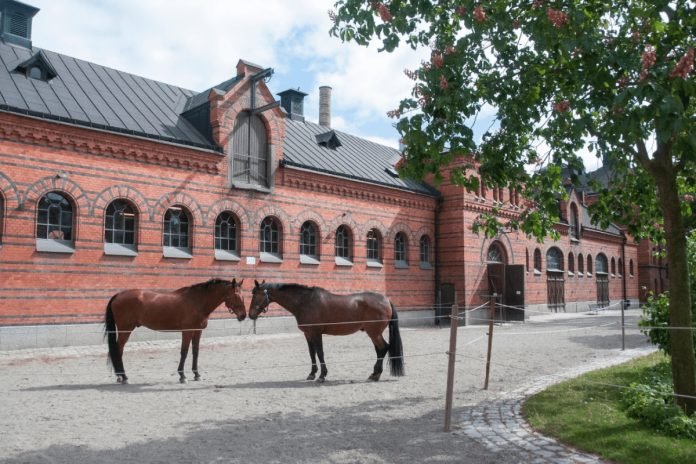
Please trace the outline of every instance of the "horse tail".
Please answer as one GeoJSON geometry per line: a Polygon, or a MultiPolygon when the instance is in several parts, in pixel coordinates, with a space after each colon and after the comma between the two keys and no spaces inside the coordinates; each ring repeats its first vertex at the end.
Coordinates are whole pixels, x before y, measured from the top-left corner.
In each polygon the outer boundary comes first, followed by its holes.
{"type": "Polygon", "coordinates": [[[404,369],[403,348],[399,330],[397,312],[395,306],[390,302],[392,309],[392,316],[389,323],[389,358],[390,372],[392,376],[402,376],[405,374],[404,369]]]}
{"type": "Polygon", "coordinates": [[[117,332],[115,320],[112,308],[112,303],[117,295],[114,295],[109,301],[106,308],[104,321],[105,325],[105,331],[104,336],[107,340],[108,344],[108,354],[107,363],[113,368],[118,370],[119,366],[121,366],[122,361],[117,342],[117,332]]]}

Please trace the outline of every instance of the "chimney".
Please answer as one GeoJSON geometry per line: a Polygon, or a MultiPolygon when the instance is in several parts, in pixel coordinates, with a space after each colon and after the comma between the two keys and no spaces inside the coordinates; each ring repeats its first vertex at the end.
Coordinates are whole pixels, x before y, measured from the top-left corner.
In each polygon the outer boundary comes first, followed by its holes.
{"type": "Polygon", "coordinates": [[[329,127],[331,126],[331,94],[332,88],[329,86],[319,86],[320,93],[319,114],[319,125],[329,127]]]}
{"type": "Polygon", "coordinates": [[[298,90],[289,89],[277,94],[281,97],[281,105],[289,115],[290,119],[301,121],[304,122],[303,106],[304,98],[307,94],[298,90]]]}
{"type": "Polygon", "coordinates": [[[12,0],[0,0],[0,39],[2,42],[20,46],[31,50],[32,46],[31,38],[32,18],[40,9],[12,0]]]}

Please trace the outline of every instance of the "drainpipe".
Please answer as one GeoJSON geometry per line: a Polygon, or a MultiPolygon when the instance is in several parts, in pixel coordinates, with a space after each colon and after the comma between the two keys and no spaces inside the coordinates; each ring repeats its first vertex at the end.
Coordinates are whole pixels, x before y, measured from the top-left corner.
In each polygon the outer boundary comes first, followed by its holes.
{"type": "Polygon", "coordinates": [[[627,241],[626,233],[622,230],[622,238],[623,238],[621,250],[622,261],[622,265],[623,269],[621,269],[622,277],[622,291],[623,297],[621,307],[621,319],[622,341],[622,351],[625,350],[625,310],[627,295],[627,286],[626,282],[628,277],[625,271],[626,267],[625,248],[627,241]]]}
{"type": "Polygon", "coordinates": [[[441,320],[437,317],[439,312],[441,300],[440,275],[439,247],[440,235],[440,214],[443,202],[443,198],[441,194],[437,199],[437,203],[435,209],[435,223],[434,254],[434,262],[435,268],[434,277],[435,291],[434,296],[436,312],[435,313],[435,324],[439,325],[441,320]]]}

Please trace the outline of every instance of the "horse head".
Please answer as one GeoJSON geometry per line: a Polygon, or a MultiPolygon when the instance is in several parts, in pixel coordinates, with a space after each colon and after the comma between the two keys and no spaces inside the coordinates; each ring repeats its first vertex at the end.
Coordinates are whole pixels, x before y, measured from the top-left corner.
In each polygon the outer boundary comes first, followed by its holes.
{"type": "Polygon", "coordinates": [[[243,321],[246,316],[246,312],[244,298],[241,292],[243,281],[237,282],[235,278],[228,286],[230,290],[226,295],[225,299],[225,303],[230,313],[234,313],[239,321],[243,321]]]}
{"type": "Polygon", "coordinates": [[[262,312],[266,312],[271,301],[268,291],[265,285],[265,280],[260,284],[255,279],[255,286],[252,291],[252,298],[249,307],[249,318],[255,321],[262,312]]]}

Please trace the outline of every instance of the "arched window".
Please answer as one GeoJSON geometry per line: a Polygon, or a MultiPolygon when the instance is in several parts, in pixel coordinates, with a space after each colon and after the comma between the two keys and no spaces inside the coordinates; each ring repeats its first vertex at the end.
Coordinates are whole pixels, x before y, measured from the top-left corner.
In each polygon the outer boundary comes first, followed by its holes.
{"type": "Polygon", "coordinates": [[[173,205],[165,213],[163,235],[164,256],[174,258],[191,258],[191,227],[189,215],[185,208],[180,205],[173,205]]]}
{"type": "Polygon", "coordinates": [[[395,237],[394,242],[394,255],[395,265],[398,267],[406,267],[408,264],[408,259],[407,252],[408,244],[406,235],[402,232],[398,232],[395,237]]]}
{"type": "Polygon", "coordinates": [[[541,267],[542,261],[541,252],[538,248],[534,250],[534,271],[537,272],[541,272],[541,267]]]}
{"type": "Polygon", "coordinates": [[[282,240],[282,231],[279,222],[276,218],[268,216],[262,222],[259,231],[259,247],[260,257],[262,262],[280,262],[282,255],[282,250],[281,246],[282,240]]]}
{"type": "Polygon", "coordinates": [[[611,271],[612,276],[615,276],[616,274],[616,265],[614,257],[612,257],[610,261],[611,271]]]}
{"type": "Polygon", "coordinates": [[[556,247],[551,247],[547,252],[546,258],[547,262],[547,271],[564,271],[563,255],[561,251],[556,247]]]}
{"type": "Polygon", "coordinates": [[[430,259],[431,250],[430,239],[427,235],[423,235],[420,239],[420,262],[421,268],[431,268],[431,263],[430,259]]]}
{"type": "Polygon", "coordinates": [[[36,227],[37,251],[62,252],[70,253],[74,251],[73,216],[73,208],[71,202],[63,195],[57,192],[49,192],[40,199],[38,206],[38,211],[36,227]]]}
{"type": "Polygon", "coordinates": [[[619,277],[622,277],[624,273],[623,265],[623,261],[620,257],[618,260],[618,262],[617,273],[619,277]]]}
{"type": "Polygon", "coordinates": [[[527,249],[525,249],[525,256],[526,270],[528,273],[530,269],[530,265],[529,250],[527,249]]]}
{"type": "Polygon", "coordinates": [[[239,114],[236,119],[232,136],[232,182],[233,186],[242,188],[252,186],[269,187],[269,159],[266,127],[260,118],[245,111],[239,114]]]}
{"type": "Polygon", "coordinates": [[[629,276],[632,277],[634,276],[634,264],[632,258],[629,262],[629,276]]]}
{"type": "Polygon", "coordinates": [[[570,208],[570,213],[569,218],[570,224],[570,234],[572,239],[576,240],[580,240],[580,225],[579,220],[578,209],[575,203],[571,203],[570,208]]]}
{"type": "Polygon", "coordinates": [[[215,225],[215,253],[216,259],[238,261],[240,257],[239,236],[239,221],[232,212],[224,211],[217,217],[215,225]]]}
{"type": "Polygon", "coordinates": [[[579,277],[583,277],[584,275],[584,262],[582,254],[578,254],[578,275],[579,277]]]}
{"type": "Polygon", "coordinates": [[[318,263],[319,253],[318,254],[317,235],[318,237],[317,227],[312,221],[307,221],[302,224],[300,231],[300,262],[307,264],[314,264],[318,263]]]}
{"type": "Polygon", "coordinates": [[[607,274],[608,272],[608,265],[606,256],[601,253],[597,255],[596,260],[596,273],[599,274],[607,274]]]}
{"type": "Polygon", "coordinates": [[[590,277],[592,275],[593,269],[592,262],[592,258],[589,254],[587,257],[586,268],[587,266],[587,273],[590,277]]]}
{"type": "Polygon", "coordinates": [[[574,273],[575,271],[575,269],[574,256],[572,252],[569,252],[568,255],[568,272],[570,273],[574,273]]]}
{"type": "Polygon", "coordinates": [[[487,254],[487,263],[505,263],[506,261],[504,252],[499,242],[495,242],[490,245],[487,254]]]}
{"type": "Polygon", "coordinates": [[[372,229],[368,231],[366,238],[366,250],[367,266],[381,266],[382,259],[381,252],[381,241],[382,243],[381,235],[377,229],[372,229]]]}
{"type": "Polygon", "coordinates": [[[352,242],[350,229],[344,225],[340,225],[336,231],[335,238],[335,252],[336,264],[343,265],[348,265],[352,264],[352,242]]]}
{"type": "Polygon", "coordinates": [[[132,256],[136,255],[136,223],[137,219],[136,210],[130,202],[122,199],[118,199],[111,202],[108,206],[106,210],[104,230],[104,249],[106,254],[123,255],[128,255],[132,256]]]}

